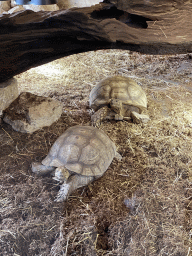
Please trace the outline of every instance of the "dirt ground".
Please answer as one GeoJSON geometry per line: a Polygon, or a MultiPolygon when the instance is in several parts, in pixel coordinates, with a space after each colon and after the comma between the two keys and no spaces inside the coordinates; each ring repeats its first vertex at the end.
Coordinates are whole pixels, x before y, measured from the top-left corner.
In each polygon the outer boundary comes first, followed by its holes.
{"type": "Polygon", "coordinates": [[[180,55],[161,56],[144,55],[121,50],[104,50],[69,56],[30,70],[17,76],[20,92],[25,91],[58,99],[63,103],[63,113],[61,118],[50,127],[46,127],[32,134],[24,134],[16,132],[8,125],[3,122],[0,126],[0,255],[30,256],[65,255],[95,255],[166,256],[192,256],[192,103],[192,54],[180,55]],[[40,177],[32,173],[30,164],[34,161],[41,161],[47,154],[54,141],[68,128],[77,124],[90,125],[90,116],[92,112],[89,108],[88,100],[91,89],[102,79],[117,74],[131,77],[145,90],[148,100],[148,113],[151,119],[146,125],[140,125],[125,121],[104,121],[100,127],[115,143],[122,157],[122,161],[115,159],[102,177],[86,187],[79,189],[72,194],[67,202],[61,203],[53,202],[60,187],[50,176],[40,177]]]}

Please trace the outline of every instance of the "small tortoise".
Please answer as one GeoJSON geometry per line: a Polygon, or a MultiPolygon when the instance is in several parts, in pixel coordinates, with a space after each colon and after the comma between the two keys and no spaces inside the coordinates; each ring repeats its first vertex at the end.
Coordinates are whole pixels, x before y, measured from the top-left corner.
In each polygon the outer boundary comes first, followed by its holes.
{"type": "Polygon", "coordinates": [[[55,142],[51,148],[46,158],[40,163],[32,163],[32,171],[36,173],[41,175],[46,174],[50,172],[54,173],[55,177],[53,178],[61,183],[60,190],[55,201],[60,202],[66,200],[73,191],[78,188],[86,185],[98,178],[101,177],[108,168],[112,161],[114,156],[121,157],[116,151],[116,146],[105,133],[98,129],[94,127],[88,126],[75,126],[66,130],[55,142]]]}
{"type": "Polygon", "coordinates": [[[137,117],[137,121],[140,117],[141,122],[147,122],[150,118],[146,115],[141,115],[142,111],[147,109],[147,98],[145,93],[143,89],[134,81],[130,78],[121,76],[114,76],[106,79],[102,81],[93,88],[90,94],[89,101],[89,106],[96,112],[92,116],[92,122],[94,126],[98,126],[103,119],[128,120],[133,119],[133,121],[137,122],[135,116],[137,117]]]}

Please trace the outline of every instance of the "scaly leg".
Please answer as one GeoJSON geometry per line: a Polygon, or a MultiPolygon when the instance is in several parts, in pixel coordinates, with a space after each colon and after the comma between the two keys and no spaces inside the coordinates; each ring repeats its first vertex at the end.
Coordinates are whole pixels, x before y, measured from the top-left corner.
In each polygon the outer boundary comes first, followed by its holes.
{"type": "Polygon", "coordinates": [[[94,180],[94,177],[92,176],[85,176],[77,175],[74,175],[70,176],[67,182],[68,183],[63,183],[60,187],[60,189],[58,193],[57,198],[55,200],[56,202],[60,202],[65,201],[67,200],[69,195],[75,190],[78,188],[82,187],[87,185],[94,180]]]}
{"type": "Polygon", "coordinates": [[[51,166],[46,166],[38,162],[33,162],[32,165],[32,172],[36,173],[38,175],[45,175],[50,173],[54,171],[55,169],[55,167],[51,166]]]}
{"type": "Polygon", "coordinates": [[[91,118],[92,122],[92,125],[95,127],[99,127],[102,121],[106,118],[109,111],[109,108],[106,106],[105,106],[101,108],[93,114],[91,118]]]}

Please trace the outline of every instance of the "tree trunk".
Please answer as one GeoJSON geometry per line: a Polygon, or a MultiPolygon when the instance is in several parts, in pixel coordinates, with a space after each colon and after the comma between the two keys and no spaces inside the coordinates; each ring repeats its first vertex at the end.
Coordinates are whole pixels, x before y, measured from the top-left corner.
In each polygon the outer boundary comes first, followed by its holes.
{"type": "Polygon", "coordinates": [[[127,49],[150,54],[166,54],[185,53],[192,52],[192,3],[189,1],[172,1],[175,5],[170,7],[170,1],[164,0],[165,5],[151,5],[149,9],[137,5],[134,9],[132,5],[129,13],[126,6],[119,8],[110,3],[102,3],[91,7],[81,8],[75,8],[68,10],[61,10],[54,12],[35,12],[27,10],[16,13],[0,15],[0,83],[18,74],[31,68],[61,57],[67,56],[76,53],[101,49],[127,49]]]}

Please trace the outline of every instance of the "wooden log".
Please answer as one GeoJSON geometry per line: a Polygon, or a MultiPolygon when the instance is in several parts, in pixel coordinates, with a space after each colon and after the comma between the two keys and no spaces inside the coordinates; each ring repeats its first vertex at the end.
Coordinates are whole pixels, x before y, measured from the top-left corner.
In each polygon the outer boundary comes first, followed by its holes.
{"type": "Polygon", "coordinates": [[[156,12],[143,10],[141,16],[141,10],[132,9],[132,13],[118,8],[114,5],[110,3],[103,3],[91,7],[83,8],[75,8],[53,12],[35,12],[27,10],[16,13],[0,15],[0,83],[18,74],[31,68],[61,57],[67,56],[76,53],[100,49],[126,49],[138,51],[151,54],[160,54],[183,53],[192,52],[192,4],[188,1],[176,7],[168,8],[162,6],[161,11],[156,12]]]}

